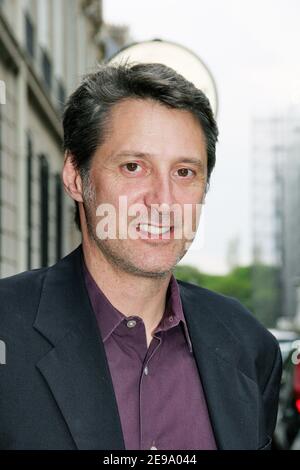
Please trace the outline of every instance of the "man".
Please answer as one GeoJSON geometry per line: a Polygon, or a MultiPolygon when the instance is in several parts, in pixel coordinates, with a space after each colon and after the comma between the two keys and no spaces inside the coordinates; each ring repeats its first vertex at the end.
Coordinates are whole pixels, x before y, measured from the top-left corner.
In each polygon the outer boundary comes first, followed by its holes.
{"type": "Polygon", "coordinates": [[[8,449],[269,449],[275,424],[281,368],[281,357],[276,339],[236,300],[175,279],[172,270],[187,250],[198,223],[198,208],[203,203],[215,159],[215,148],[218,132],[209,103],[203,93],[171,69],[159,64],[104,66],[87,77],[69,99],[63,118],[65,159],[62,177],[65,189],[76,205],[76,219],[82,234],[82,245],[52,267],[29,271],[0,281],[1,303],[0,326],[1,338],[7,346],[6,364],[0,367],[0,448],[8,449]],[[190,208],[191,224],[185,209],[190,208]]]}

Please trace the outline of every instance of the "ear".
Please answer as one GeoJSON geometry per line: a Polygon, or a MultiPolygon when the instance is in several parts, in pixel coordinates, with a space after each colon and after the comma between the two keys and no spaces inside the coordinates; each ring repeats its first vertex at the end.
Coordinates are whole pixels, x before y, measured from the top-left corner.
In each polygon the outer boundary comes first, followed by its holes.
{"type": "Polygon", "coordinates": [[[70,197],[75,201],[79,202],[83,202],[82,193],[82,180],[78,170],[76,169],[72,160],[72,156],[67,150],[65,153],[64,164],[62,172],[62,178],[65,190],[70,197]]]}

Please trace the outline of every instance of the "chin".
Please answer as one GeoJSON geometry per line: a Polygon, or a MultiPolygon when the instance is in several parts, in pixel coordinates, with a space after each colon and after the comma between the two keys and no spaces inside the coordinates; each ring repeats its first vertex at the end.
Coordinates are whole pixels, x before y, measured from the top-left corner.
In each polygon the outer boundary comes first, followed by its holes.
{"type": "Polygon", "coordinates": [[[170,273],[175,264],[176,263],[169,262],[171,263],[162,263],[160,262],[159,264],[151,263],[153,264],[148,264],[136,265],[136,268],[145,273],[161,275],[170,273]]]}
{"type": "Polygon", "coordinates": [[[169,276],[169,275],[171,271],[169,270],[142,269],[140,269],[138,273],[135,273],[140,277],[155,279],[164,279],[169,276]]]}

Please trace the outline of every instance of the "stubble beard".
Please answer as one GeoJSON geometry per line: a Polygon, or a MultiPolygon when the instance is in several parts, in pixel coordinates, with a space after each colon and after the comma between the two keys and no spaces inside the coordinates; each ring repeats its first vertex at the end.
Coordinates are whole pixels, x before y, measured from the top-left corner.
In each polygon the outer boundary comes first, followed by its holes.
{"type": "Polygon", "coordinates": [[[170,268],[162,270],[158,269],[154,271],[144,269],[137,266],[131,262],[128,258],[122,257],[118,251],[114,249],[109,240],[102,240],[101,238],[97,237],[95,223],[95,217],[97,205],[96,200],[96,191],[88,178],[83,186],[83,205],[85,214],[87,231],[90,239],[97,247],[101,253],[109,263],[119,270],[121,270],[129,274],[141,277],[161,279],[165,278],[172,273],[175,267],[185,254],[188,249],[182,249],[176,259],[175,263],[170,268]]]}

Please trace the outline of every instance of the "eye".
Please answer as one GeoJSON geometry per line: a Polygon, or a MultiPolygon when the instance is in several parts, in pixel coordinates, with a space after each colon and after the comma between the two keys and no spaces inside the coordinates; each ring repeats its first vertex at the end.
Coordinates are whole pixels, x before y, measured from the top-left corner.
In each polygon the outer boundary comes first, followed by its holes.
{"type": "Polygon", "coordinates": [[[179,174],[179,176],[183,177],[184,178],[188,176],[193,176],[195,173],[195,171],[188,168],[181,168],[177,170],[179,174]],[[191,172],[190,174],[187,172],[191,172]]]}
{"type": "Polygon", "coordinates": [[[141,171],[141,169],[140,165],[134,162],[129,162],[121,166],[124,168],[130,173],[139,173],[139,171],[136,171],[139,167],[141,171]]]}

